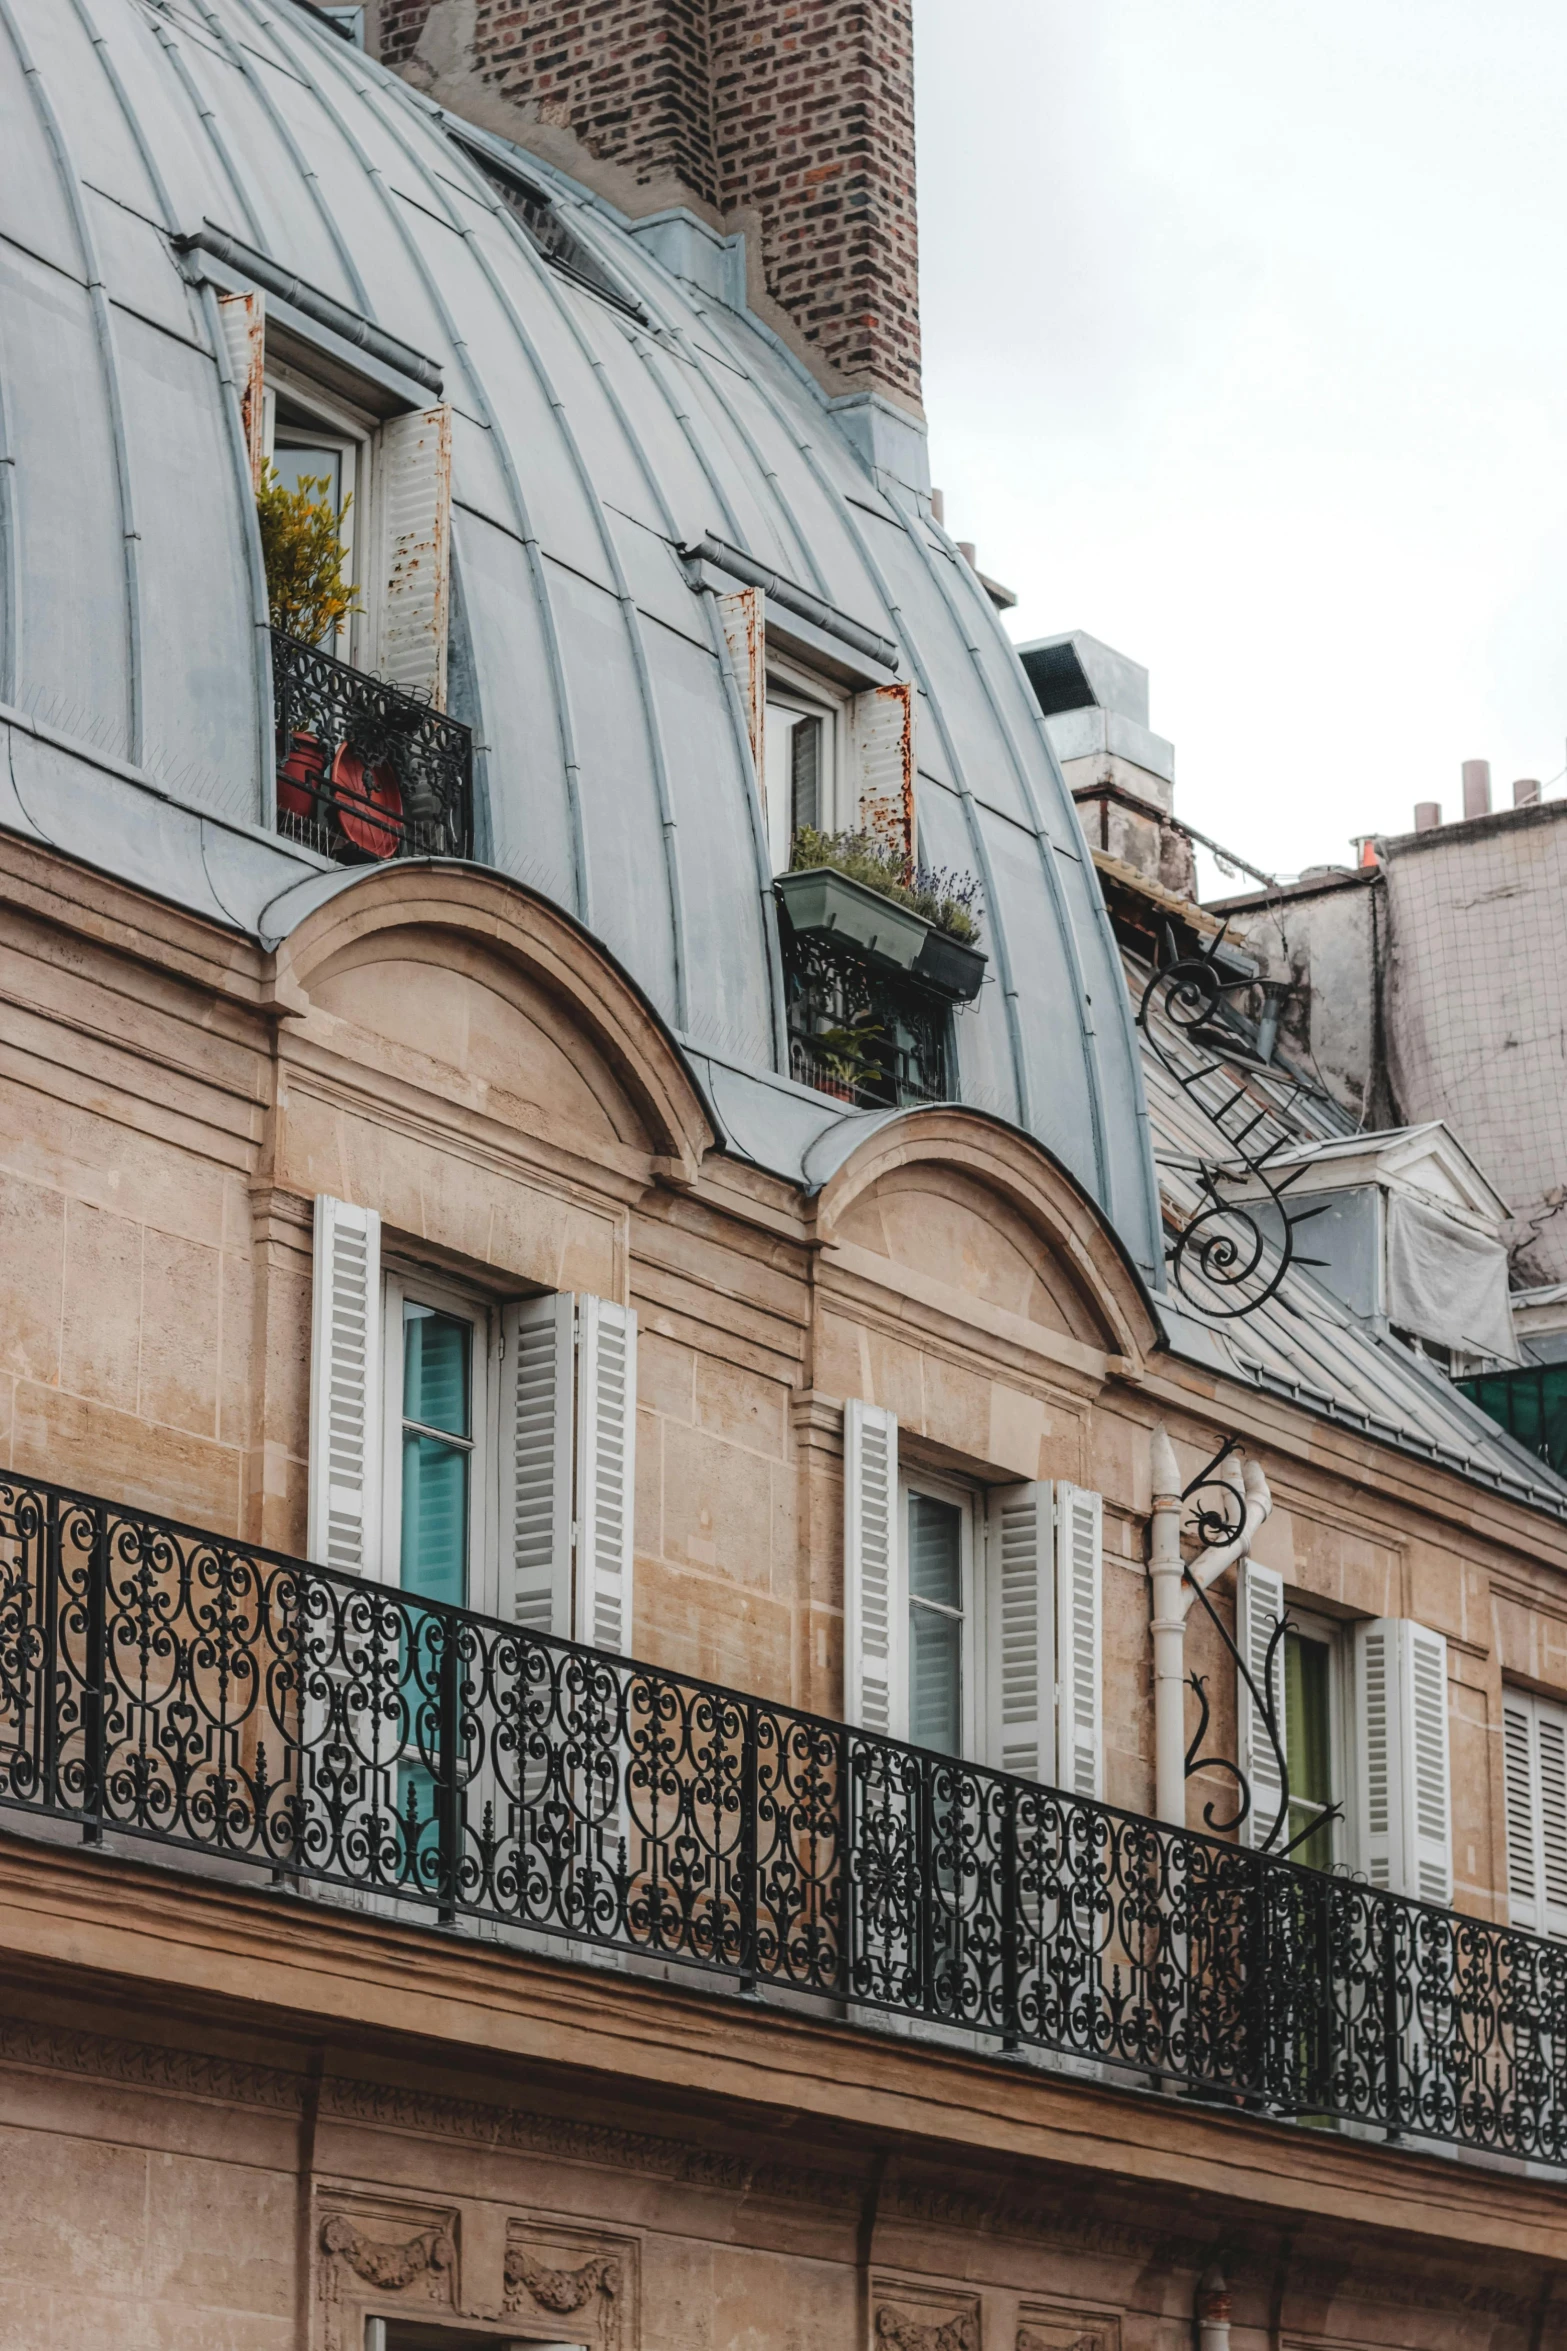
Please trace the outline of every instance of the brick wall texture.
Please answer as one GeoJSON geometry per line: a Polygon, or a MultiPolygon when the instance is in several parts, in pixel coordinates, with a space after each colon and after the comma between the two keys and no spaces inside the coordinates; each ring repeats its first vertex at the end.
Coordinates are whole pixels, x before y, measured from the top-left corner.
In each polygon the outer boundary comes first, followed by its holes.
{"type": "MultiPolygon", "coordinates": [[[[764,281],[832,389],[875,388],[918,403],[920,386],[911,0],[476,0],[472,68],[479,84],[573,133],[596,158],[626,168],[643,185],[674,177],[703,205],[759,234],[764,281]]],[[[433,10],[451,0],[381,0],[379,46],[386,63],[407,67],[433,10]]]]}

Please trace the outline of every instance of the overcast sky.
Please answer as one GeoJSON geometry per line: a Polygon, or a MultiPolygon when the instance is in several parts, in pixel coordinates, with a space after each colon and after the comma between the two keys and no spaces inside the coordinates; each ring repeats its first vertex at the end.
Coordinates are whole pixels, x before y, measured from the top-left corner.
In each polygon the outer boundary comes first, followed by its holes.
{"type": "Polygon", "coordinates": [[[945,490],[947,523],[1021,599],[1006,621],[1017,639],[1083,627],[1149,667],[1154,728],[1175,742],[1178,810],[1271,871],[1348,859],[1352,833],[1409,830],[1417,798],[1459,814],[1459,762],[1489,756],[1498,805],[1517,776],[1559,779],[1567,754],[1567,13],[1558,0],[916,0],[925,381],[935,481],[945,490]]]}

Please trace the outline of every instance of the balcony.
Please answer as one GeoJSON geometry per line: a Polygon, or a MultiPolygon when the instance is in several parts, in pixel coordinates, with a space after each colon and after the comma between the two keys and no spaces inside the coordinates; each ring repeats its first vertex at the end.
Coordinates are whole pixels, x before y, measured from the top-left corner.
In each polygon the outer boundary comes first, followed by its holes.
{"type": "Polygon", "coordinates": [[[361,864],[408,856],[472,856],[472,746],[470,730],[422,700],[275,629],[272,648],[276,752],[277,831],[340,863],[361,864]]]}
{"type": "Polygon", "coordinates": [[[1030,2054],[1165,2096],[1567,2166],[1567,1948],[779,1706],[229,1542],[46,1483],[0,1480],[0,1800],[13,1826],[186,1861],[218,1874],[580,1958],[587,1952],[867,2021],[878,2014],[961,2032],[997,2053],[1030,2054]]]}

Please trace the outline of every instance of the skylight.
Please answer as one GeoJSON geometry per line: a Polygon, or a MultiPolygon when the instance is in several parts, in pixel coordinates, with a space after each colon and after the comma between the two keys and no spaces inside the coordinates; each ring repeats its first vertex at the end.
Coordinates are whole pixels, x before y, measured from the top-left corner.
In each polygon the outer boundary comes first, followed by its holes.
{"type": "Polygon", "coordinates": [[[487,148],[452,133],[457,142],[485,176],[522,227],[535,247],[553,266],[646,325],[646,314],[562,217],[547,189],[487,148]]]}

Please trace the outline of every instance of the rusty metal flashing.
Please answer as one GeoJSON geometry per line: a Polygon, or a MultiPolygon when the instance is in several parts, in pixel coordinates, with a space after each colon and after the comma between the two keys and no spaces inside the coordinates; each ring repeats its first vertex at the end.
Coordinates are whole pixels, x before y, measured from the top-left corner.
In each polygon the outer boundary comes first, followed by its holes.
{"type": "Polygon", "coordinates": [[[380,367],[389,370],[413,388],[418,406],[426,403],[416,395],[440,395],[444,386],[441,370],[434,361],[207,220],[199,231],[173,239],[176,251],[187,257],[206,256],[284,303],[317,328],[322,328],[380,367]]]}
{"type": "Polygon", "coordinates": [[[693,588],[713,587],[720,593],[732,592],[735,583],[761,588],[774,608],[855,652],[876,671],[864,682],[880,685],[899,676],[899,651],[897,645],[724,541],[708,536],[679,549],[693,588]]]}

